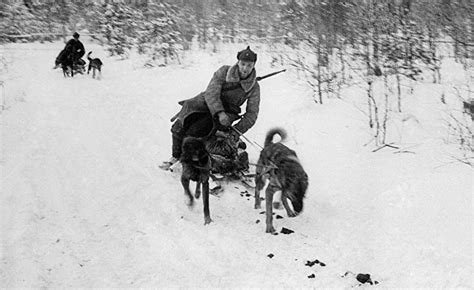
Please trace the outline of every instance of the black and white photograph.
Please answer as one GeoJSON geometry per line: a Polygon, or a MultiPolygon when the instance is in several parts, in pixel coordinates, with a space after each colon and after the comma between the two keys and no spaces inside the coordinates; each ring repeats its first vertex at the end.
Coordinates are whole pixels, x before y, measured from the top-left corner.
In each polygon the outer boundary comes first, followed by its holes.
{"type": "Polygon", "coordinates": [[[2,0],[0,4],[0,288],[5,289],[433,289],[473,289],[474,101],[474,2],[470,0],[28,0],[2,0]]]}

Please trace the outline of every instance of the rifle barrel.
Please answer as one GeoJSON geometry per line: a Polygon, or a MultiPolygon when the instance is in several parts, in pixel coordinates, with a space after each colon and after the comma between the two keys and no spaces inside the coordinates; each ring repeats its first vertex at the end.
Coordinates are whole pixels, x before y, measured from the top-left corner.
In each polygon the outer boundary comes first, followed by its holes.
{"type": "Polygon", "coordinates": [[[286,69],[281,70],[276,72],[270,73],[266,75],[259,77],[256,78],[257,81],[259,81],[263,79],[267,78],[280,73],[286,71],[286,69]]]}

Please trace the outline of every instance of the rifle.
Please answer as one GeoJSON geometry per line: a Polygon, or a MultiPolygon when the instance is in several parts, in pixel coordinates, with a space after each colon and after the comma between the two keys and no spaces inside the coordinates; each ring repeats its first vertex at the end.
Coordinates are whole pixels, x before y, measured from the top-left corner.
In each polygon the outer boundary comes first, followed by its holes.
{"type": "MultiPolygon", "coordinates": [[[[286,71],[286,69],[285,69],[275,72],[262,76],[256,77],[256,81],[260,81],[261,80],[272,76],[280,73],[286,71]]],[[[235,84],[228,86],[226,86],[222,88],[222,92],[228,91],[240,88],[241,87],[240,83],[235,83],[235,84]]]]}
{"type": "Polygon", "coordinates": [[[267,75],[256,77],[256,81],[259,81],[272,76],[286,71],[286,69],[285,69],[275,72],[267,74],[267,75]]]}

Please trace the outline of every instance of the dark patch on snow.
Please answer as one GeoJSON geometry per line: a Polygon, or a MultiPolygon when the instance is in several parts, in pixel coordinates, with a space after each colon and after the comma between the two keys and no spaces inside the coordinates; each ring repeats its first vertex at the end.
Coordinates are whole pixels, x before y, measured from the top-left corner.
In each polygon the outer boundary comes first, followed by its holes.
{"type": "Polygon", "coordinates": [[[326,265],[326,264],[322,262],[317,259],[313,261],[311,261],[307,260],[305,266],[313,267],[315,264],[319,264],[321,267],[325,267],[326,265]]]}
{"type": "Polygon", "coordinates": [[[377,281],[372,281],[371,275],[370,274],[366,274],[360,273],[356,275],[356,274],[350,271],[348,271],[343,275],[340,277],[347,277],[349,274],[357,279],[357,281],[361,283],[359,286],[363,284],[364,284],[376,285],[380,283],[377,281]]]}
{"type": "Polygon", "coordinates": [[[315,259],[317,260],[311,261],[307,261],[305,265],[306,266],[312,267],[316,264],[319,264],[319,260],[315,259]]]}
{"type": "Polygon", "coordinates": [[[285,228],[283,227],[281,231],[281,233],[286,234],[290,234],[294,233],[294,231],[290,229],[285,228]]]}
{"type": "MultiPolygon", "coordinates": [[[[258,214],[265,214],[266,212],[267,211],[263,211],[258,214]]],[[[273,215],[277,214],[273,212],[272,215],[273,215]]]]}
{"type": "Polygon", "coordinates": [[[367,283],[371,285],[378,284],[378,281],[373,282],[371,279],[371,278],[370,274],[364,274],[361,273],[357,274],[356,278],[359,282],[363,284],[367,283]]]}
{"type": "Polygon", "coordinates": [[[371,281],[370,274],[363,274],[359,273],[361,274],[357,274],[356,278],[359,282],[363,283],[363,284],[368,282],[371,283],[371,281]]]}
{"type": "Polygon", "coordinates": [[[315,278],[315,274],[312,274],[307,277],[311,279],[314,278],[315,278]]]}
{"type": "Polygon", "coordinates": [[[271,253],[266,256],[270,258],[270,259],[274,257],[274,254],[271,253]]]}
{"type": "Polygon", "coordinates": [[[283,219],[283,217],[279,215],[276,215],[276,219],[283,219]]]}

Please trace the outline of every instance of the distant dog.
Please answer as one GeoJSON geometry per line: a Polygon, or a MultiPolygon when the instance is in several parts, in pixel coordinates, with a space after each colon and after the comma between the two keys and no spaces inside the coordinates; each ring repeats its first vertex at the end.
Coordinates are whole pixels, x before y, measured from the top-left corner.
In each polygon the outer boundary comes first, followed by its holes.
{"type": "Polygon", "coordinates": [[[284,206],[289,217],[294,217],[302,211],[303,207],[303,201],[308,185],[308,177],[301,165],[295,152],[279,142],[273,144],[273,137],[278,134],[281,137],[282,141],[286,139],[286,132],[280,128],[275,128],[268,132],[265,140],[264,147],[261,152],[257,165],[255,180],[256,185],[255,192],[255,209],[260,209],[260,190],[265,186],[266,180],[270,181],[265,193],[266,209],[266,232],[271,233],[275,232],[272,222],[273,214],[273,196],[275,192],[281,191],[281,199],[284,206]],[[287,199],[291,201],[293,209],[290,208],[287,199]]]}
{"type": "Polygon", "coordinates": [[[98,58],[91,58],[90,55],[92,52],[91,50],[87,55],[87,58],[89,61],[88,69],[87,72],[88,75],[90,71],[92,68],[93,74],[92,76],[95,80],[96,72],[97,70],[99,79],[101,76],[101,68],[103,64],[101,60],[98,58]]]}
{"type": "Polygon", "coordinates": [[[192,206],[194,202],[193,197],[191,194],[189,186],[190,180],[196,181],[195,197],[199,199],[201,192],[201,185],[202,187],[205,225],[211,222],[209,207],[209,181],[211,166],[211,159],[203,141],[201,139],[193,137],[186,137],[183,142],[182,149],[182,153],[180,159],[183,168],[181,178],[181,182],[184,188],[184,192],[188,199],[188,206],[192,206]]]}
{"type": "Polygon", "coordinates": [[[64,77],[69,77],[69,76],[73,77],[74,73],[73,67],[73,63],[72,59],[67,53],[64,49],[59,54],[55,60],[55,68],[61,67],[62,68],[64,77]]]}

